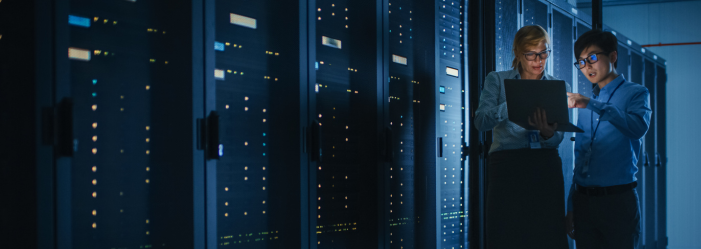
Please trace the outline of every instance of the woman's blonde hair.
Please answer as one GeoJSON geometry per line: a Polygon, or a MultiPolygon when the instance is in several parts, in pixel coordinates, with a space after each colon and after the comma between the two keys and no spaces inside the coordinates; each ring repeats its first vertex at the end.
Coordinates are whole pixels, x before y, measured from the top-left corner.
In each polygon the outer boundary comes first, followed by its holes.
{"type": "Polygon", "coordinates": [[[538,46],[540,42],[545,41],[547,47],[549,48],[551,43],[547,31],[538,25],[528,25],[530,26],[525,26],[518,30],[515,36],[513,44],[513,52],[514,58],[512,64],[512,69],[518,69],[520,65],[520,56],[525,53],[527,49],[531,47],[538,46]]]}

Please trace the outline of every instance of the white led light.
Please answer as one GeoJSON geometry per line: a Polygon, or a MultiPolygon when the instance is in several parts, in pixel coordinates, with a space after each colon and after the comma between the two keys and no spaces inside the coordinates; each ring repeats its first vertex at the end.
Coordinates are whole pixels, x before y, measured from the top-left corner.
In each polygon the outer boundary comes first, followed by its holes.
{"type": "Polygon", "coordinates": [[[90,61],[91,59],[91,55],[90,50],[88,50],[76,48],[71,47],[70,49],[69,47],[68,55],[69,59],[85,61],[90,61]]]}
{"type": "Polygon", "coordinates": [[[230,13],[230,23],[241,26],[246,27],[253,29],[257,29],[257,23],[256,19],[232,13],[230,13]]]}
{"type": "Polygon", "coordinates": [[[406,65],[407,65],[407,58],[402,56],[392,54],[392,61],[399,64],[406,65]]]}
{"type": "Polygon", "coordinates": [[[322,43],[323,45],[339,49],[343,48],[342,47],[342,41],[324,36],[322,36],[322,43]]]}

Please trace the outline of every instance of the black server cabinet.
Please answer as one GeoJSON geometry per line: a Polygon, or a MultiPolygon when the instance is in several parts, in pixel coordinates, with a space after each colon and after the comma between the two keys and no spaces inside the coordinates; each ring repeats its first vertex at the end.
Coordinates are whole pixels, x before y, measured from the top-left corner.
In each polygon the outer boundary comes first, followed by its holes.
{"type": "Polygon", "coordinates": [[[55,121],[54,162],[39,165],[39,170],[54,170],[55,211],[55,245],[59,248],[128,248],[197,247],[202,240],[204,220],[198,219],[203,213],[203,152],[196,149],[196,127],[194,119],[202,114],[201,61],[194,54],[202,48],[194,27],[202,24],[199,3],[190,1],[123,1],[101,2],[74,0],[53,2],[54,9],[53,36],[46,44],[54,51],[43,55],[43,59],[53,61],[53,67],[43,72],[53,76],[53,80],[37,82],[41,88],[54,89],[51,99],[55,106],[53,113],[47,109],[41,122],[45,124],[55,121]]]}
{"type": "Polygon", "coordinates": [[[648,51],[626,37],[616,32],[606,28],[617,36],[619,41],[618,52],[619,56],[617,71],[626,77],[628,81],[644,85],[650,93],[650,106],[652,110],[649,130],[643,138],[643,146],[640,152],[640,157],[637,165],[638,169],[636,176],[638,184],[637,190],[640,202],[641,220],[641,230],[640,245],[655,248],[663,248],[667,245],[666,228],[666,174],[664,166],[667,157],[661,154],[666,154],[664,136],[666,127],[664,113],[666,73],[663,59],[648,51]]]}
{"type": "Polygon", "coordinates": [[[657,222],[657,179],[657,168],[655,167],[656,149],[656,141],[657,131],[656,120],[657,116],[656,109],[656,93],[655,89],[656,81],[656,68],[654,62],[645,56],[644,59],[644,84],[650,93],[650,107],[652,111],[649,128],[645,136],[644,145],[644,151],[645,161],[642,168],[644,181],[644,192],[641,203],[643,205],[641,217],[644,217],[641,222],[644,224],[642,245],[648,246],[652,248],[656,248],[658,223],[657,222]]]}
{"type": "MultiPolygon", "coordinates": [[[[413,40],[411,48],[405,48],[413,53],[413,68],[402,68],[401,58],[390,67],[390,75],[401,79],[390,80],[390,93],[399,92],[401,88],[412,87],[416,90],[412,100],[415,115],[413,124],[416,129],[414,135],[414,181],[417,229],[414,248],[464,248],[466,244],[467,205],[466,172],[463,155],[464,131],[465,120],[464,116],[465,42],[465,2],[461,1],[439,0],[426,2],[422,1],[413,1],[410,11],[412,24],[408,39],[413,40]],[[413,75],[405,80],[401,75],[413,69],[413,75]]],[[[404,44],[405,39],[404,27],[390,26],[390,51],[400,51],[404,46],[397,46],[393,36],[404,44]],[[398,37],[394,35],[398,30],[403,34],[398,37]]],[[[404,190],[391,193],[390,215],[394,213],[395,207],[402,209],[401,198],[404,190]]],[[[392,232],[390,239],[392,244],[410,235],[395,236],[392,232]]],[[[402,172],[401,165],[393,166],[390,175],[394,177],[396,171],[402,172]]],[[[405,180],[401,178],[391,183],[400,189],[405,180]]],[[[403,114],[390,112],[390,116],[402,118],[403,114]]],[[[392,128],[406,124],[392,122],[392,128]]],[[[399,150],[394,153],[402,154],[401,139],[399,150]]],[[[394,10],[389,15],[393,18],[394,10]]]]}
{"type": "MultiPolygon", "coordinates": [[[[638,195],[641,215],[640,224],[641,222],[641,235],[639,245],[644,245],[644,240],[646,233],[646,226],[644,213],[646,209],[645,201],[646,185],[647,184],[645,167],[649,166],[646,147],[645,137],[644,137],[637,165],[638,171],[635,176],[637,180],[638,185],[636,189],[638,195]]],[[[630,54],[630,78],[627,79],[634,83],[643,85],[643,60],[642,55],[638,52],[640,48],[631,47],[630,54]]]]}
{"type": "Polygon", "coordinates": [[[663,249],[667,247],[668,243],[666,220],[667,205],[666,190],[667,192],[666,183],[667,156],[666,141],[666,85],[667,81],[666,66],[666,62],[658,62],[656,78],[656,113],[657,138],[656,142],[657,150],[657,159],[655,165],[657,172],[658,181],[657,196],[657,225],[658,223],[657,238],[658,243],[657,248],[663,249]]]}
{"type": "Polygon", "coordinates": [[[207,220],[208,224],[207,245],[211,248],[278,248],[290,246],[301,247],[303,242],[304,219],[308,217],[302,214],[302,184],[307,184],[303,168],[308,167],[302,157],[302,127],[304,123],[301,98],[306,97],[306,51],[301,43],[306,35],[301,28],[306,19],[303,5],[296,1],[207,1],[206,18],[207,92],[207,110],[219,116],[218,125],[219,144],[214,156],[220,160],[209,162],[207,170],[207,220]]]}
{"type": "Polygon", "coordinates": [[[431,84],[433,95],[436,100],[432,108],[435,112],[437,126],[434,137],[438,138],[437,160],[436,167],[436,191],[438,208],[437,223],[438,239],[437,248],[460,248],[466,245],[466,237],[467,209],[464,200],[468,198],[466,186],[466,173],[463,152],[465,137],[464,127],[467,120],[465,118],[464,89],[466,61],[464,55],[464,24],[465,2],[454,0],[442,0],[437,2],[434,20],[438,35],[433,39],[438,42],[434,46],[436,57],[435,85],[431,84]]]}
{"type": "Polygon", "coordinates": [[[388,170],[389,196],[388,203],[382,203],[389,207],[389,248],[421,248],[416,243],[421,240],[417,236],[420,205],[426,202],[417,200],[417,195],[421,189],[416,183],[423,182],[416,179],[419,167],[416,166],[416,154],[422,140],[418,134],[422,134],[420,105],[423,96],[420,86],[421,82],[417,78],[419,56],[415,52],[417,48],[415,41],[419,34],[415,23],[421,20],[415,20],[417,8],[412,0],[387,2],[388,9],[387,13],[389,22],[387,29],[388,45],[388,53],[392,60],[388,62],[387,70],[389,77],[387,83],[388,95],[388,116],[387,131],[391,133],[389,144],[389,157],[391,165],[388,170]]]}
{"type": "Polygon", "coordinates": [[[314,204],[310,208],[316,212],[312,217],[315,230],[315,239],[310,242],[318,248],[361,248],[376,247],[379,239],[379,190],[380,186],[378,148],[379,134],[378,99],[382,63],[378,58],[378,42],[377,25],[381,20],[378,7],[374,2],[342,1],[319,0],[313,3],[314,29],[309,32],[315,35],[309,41],[314,47],[315,79],[310,87],[314,92],[310,94],[309,115],[317,121],[321,153],[315,169],[315,194],[311,197],[314,204]]]}

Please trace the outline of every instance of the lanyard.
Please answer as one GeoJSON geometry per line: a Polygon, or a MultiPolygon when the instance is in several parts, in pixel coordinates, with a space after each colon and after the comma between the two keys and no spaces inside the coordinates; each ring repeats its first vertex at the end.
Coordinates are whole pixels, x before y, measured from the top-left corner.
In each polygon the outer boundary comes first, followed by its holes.
{"type": "MultiPolygon", "coordinates": [[[[591,137],[592,141],[590,145],[590,151],[593,144],[594,139],[599,127],[601,121],[600,118],[599,119],[591,137]]],[[[621,82],[614,90],[609,97],[606,103],[607,104],[608,104],[613,96],[621,85],[625,82],[621,82]]],[[[593,128],[593,111],[591,111],[591,117],[590,119],[591,125],[593,128]]]]}

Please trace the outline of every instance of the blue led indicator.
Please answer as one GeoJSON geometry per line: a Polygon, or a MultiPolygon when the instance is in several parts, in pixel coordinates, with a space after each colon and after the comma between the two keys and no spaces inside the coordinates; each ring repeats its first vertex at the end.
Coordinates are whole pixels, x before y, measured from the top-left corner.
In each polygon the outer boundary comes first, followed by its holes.
{"type": "Polygon", "coordinates": [[[91,23],[90,19],[88,18],[81,17],[77,16],[69,15],[69,21],[68,19],[69,24],[76,26],[85,27],[90,27],[91,23]]]}
{"type": "Polygon", "coordinates": [[[404,117],[402,116],[404,115],[400,116],[400,119],[404,117]]]}
{"type": "Polygon", "coordinates": [[[217,42],[215,41],[214,45],[214,49],[217,51],[224,51],[225,49],[225,45],[223,43],[219,42],[217,42]]]}
{"type": "Polygon", "coordinates": [[[315,62],[315,69],[318,70],[319,68],[319,63],[317,62],[315,62]]]}
{"type": "Polygon", "coordinates": [[[263,146],[266,146],[266,143],[263,143],[263,146]]]}
{"type": "Polygon", "coordinates": [[[266,136],[266,133],[263,133],[263,136],[266,136]]]}
{"type": "Polygon", "coordinates": [[[92,80],[93,85],[97,84],[97,80],[95,79],[92,80]]]}
{"type": "Polygon", "coordinates": [[[445,93],[445,87],[444,86],[440,86],[439,88],[439,92],[443,94],[445,93]]]}
{"type": "Polygon", "coordinates": [[[219,144],[218,149],[218,154],[220,157],[223,156],[223,144],[219,144]]]}
{"type": "Polygon", "coordinates": [[[92,97],[96,97],[96,93],[92,93],[92,97]]]}
{"type": "Polygon", "coordinates": [[[263,153],[263,156],[266,156],[266,153],[263,153]]]}

